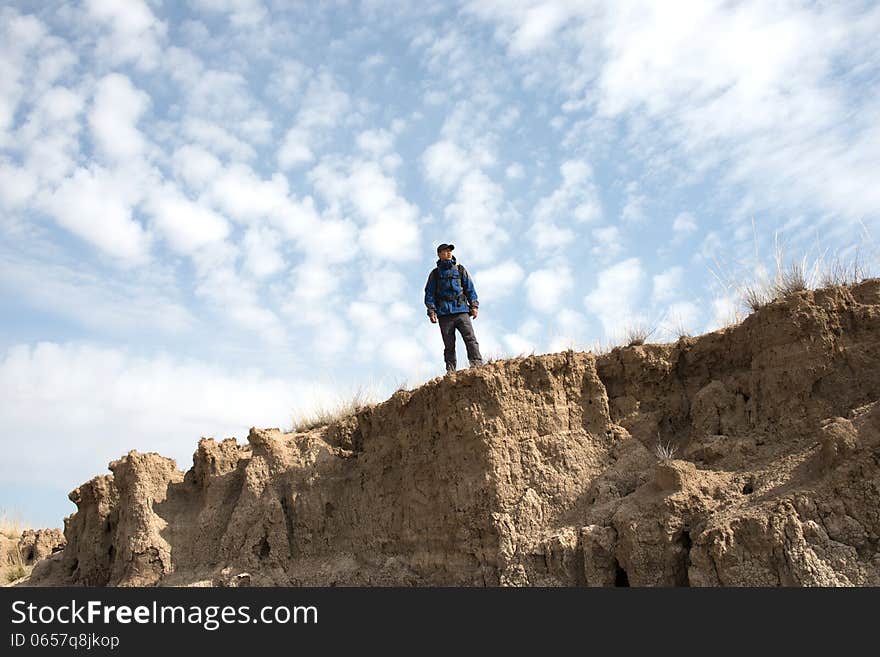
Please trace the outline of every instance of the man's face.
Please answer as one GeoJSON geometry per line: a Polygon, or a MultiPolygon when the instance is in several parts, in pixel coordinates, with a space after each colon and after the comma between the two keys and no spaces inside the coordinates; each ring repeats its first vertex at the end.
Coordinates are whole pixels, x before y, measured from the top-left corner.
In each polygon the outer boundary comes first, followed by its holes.
{"type": "Polygon", "coordinates": [[[441,260],[451,260],[453,256],[452,255],[452,251],[448,249],[446,249],[438,251],[438,255],[441,260]]]}

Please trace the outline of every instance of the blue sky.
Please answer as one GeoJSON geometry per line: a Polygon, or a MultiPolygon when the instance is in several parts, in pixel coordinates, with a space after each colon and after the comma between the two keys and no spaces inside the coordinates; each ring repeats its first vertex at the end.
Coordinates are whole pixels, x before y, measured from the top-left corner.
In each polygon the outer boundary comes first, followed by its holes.
{"type": "Polygon", "coordinates": [[[657,339],[668,340],[680,324],[696,335],[728,323],[737,311],[736,280],[759,275],[771,262],[776,234],[790,258],[859,258],[876,271],[880,230],[880,51],[880,7],[871,2],[576,2],[545,0],[415,3],[386,1],[289,3],[263,0],[92,0],[0,4],[0,262],[1,508],[29,523],[57,526],[73,508],[65,494],[130,449],[162,452],[187,469],[199,435],[244,438],[249,425],[289,427],[292,415],[337,402],[362,386],[380,400],[401,384],[414,386],[444,371],[439,331],[425,317],[421,293],[439,242],[451,242],[473,276],[482,304],[475,326],[484,356],[502,357],[613,343],[635,322],[657,326],[657,339]]]}

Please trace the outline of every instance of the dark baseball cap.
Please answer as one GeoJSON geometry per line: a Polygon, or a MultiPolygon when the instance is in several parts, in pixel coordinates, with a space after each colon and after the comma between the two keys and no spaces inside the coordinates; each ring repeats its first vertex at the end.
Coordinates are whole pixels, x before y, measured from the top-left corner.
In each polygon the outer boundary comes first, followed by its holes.
{"type": "Polygon", "coordinates": [[[455,248],[453,244],[448,244],[442,243],[444,244],[440,244],[437,248],[437,249],[438,254],[441,250],[445,250],[447,249],[451,251],[455,248]]]}

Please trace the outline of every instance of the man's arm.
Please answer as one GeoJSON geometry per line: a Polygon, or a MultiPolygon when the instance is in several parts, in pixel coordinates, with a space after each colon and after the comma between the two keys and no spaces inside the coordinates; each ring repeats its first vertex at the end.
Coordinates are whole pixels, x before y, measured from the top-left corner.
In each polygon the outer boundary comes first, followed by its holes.
{"type": "Polygon", "coordinates": [[[436,321],[436,302],[434,296],[435,283],[434,282],[436,274],[436,268],[429,275],[425,288],[424,301],[427,310],[427,314],[433,323],[436,321]]]}
{"type": "Polygon", "coordinates": [[[462,265],[462,287],[470,309],[470,313],[472,317],[476,317],[478,312],[479,304],[478,297],[472,278],[464,267],[462,265]]]}

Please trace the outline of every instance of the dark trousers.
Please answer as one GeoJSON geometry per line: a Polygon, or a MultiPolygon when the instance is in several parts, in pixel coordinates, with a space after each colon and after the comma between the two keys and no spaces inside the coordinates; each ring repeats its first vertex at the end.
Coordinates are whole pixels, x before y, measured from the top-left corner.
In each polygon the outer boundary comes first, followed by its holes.
{"type": "Polygon", "coordinates": [[[447,371],[456,369],[456,359],[455,330],[459,331],[465,344],[470,365],[482,365],[482,359],[479,349],[479,345],[475,335],[469,314],[466,312],[448,315],[439,315],[438,321],[444,345],[444,357],[447,371]]]}

